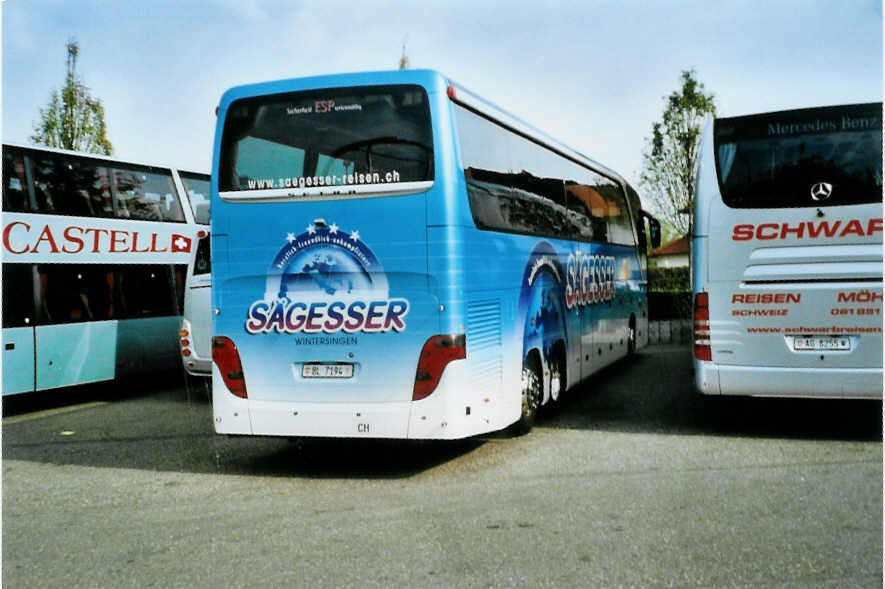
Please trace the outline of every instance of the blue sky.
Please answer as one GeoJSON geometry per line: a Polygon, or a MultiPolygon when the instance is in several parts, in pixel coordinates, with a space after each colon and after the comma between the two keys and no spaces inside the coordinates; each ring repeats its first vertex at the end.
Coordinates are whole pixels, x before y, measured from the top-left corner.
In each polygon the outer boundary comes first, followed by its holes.
{"type": "Polygon", "coordinates": [[[882,100],[882,4],[872,0],[707,0],[602,0],[533,2],[443,1],[290,2],[251,0],[176,1],[6,0],[2,5],[2,140],[27,143],[40,109],[64,80],[66,39],[75,36],[80,45],[79,76],[103,104],[116,157],[209,171],[216,102],[227,87],[245,83],[318,74],[396,68],[404,37],[411,66],[436,69],[573,147],[608,165],[636,184],[642,164],[641,153],[653,122],[661,117],[664,96],[677,89],[681,70],[694,68],[724,116],[799,107],[882,100]]]}

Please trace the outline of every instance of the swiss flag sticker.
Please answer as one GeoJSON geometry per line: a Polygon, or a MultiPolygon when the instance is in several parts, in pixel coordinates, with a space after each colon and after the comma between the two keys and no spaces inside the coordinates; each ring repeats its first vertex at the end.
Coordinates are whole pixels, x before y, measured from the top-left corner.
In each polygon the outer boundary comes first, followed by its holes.
{"type": "Polygon", "coordinates": [[[171,253],[182,252],[190,252],[192,239],[178,234],[173,234],[171,244],[171,253]]]}

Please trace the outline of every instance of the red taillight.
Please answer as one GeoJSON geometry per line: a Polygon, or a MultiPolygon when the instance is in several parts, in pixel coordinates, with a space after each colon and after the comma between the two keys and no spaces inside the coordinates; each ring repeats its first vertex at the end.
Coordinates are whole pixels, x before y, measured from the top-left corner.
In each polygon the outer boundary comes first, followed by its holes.
{"type": "Polygon", "coordinates": [[[428,339],[424,345],[420,354],[416,374],[412,400],[418,400],[423,399],[430,395],[436,388],[447,364],[454,360],[466,358],[466,350],[465,335],[437,335],[428,339]]]}
{"type": "Polygon", "coordinates": [[[455,100],[456,100],[456,91],[454,86],[450,84],[447,88],[447,95],[450,99],[455,100]]]}
{"type": "Polygon", "coordinates": [[[708,292],[700,292],[695,294],[694,307],[694,325],[693,329],[694,343],[694,357],[699,360],[706,361],[711,361],[712,357],[710,337],[709,304],[708,292]]]}
{"type": "Polygon", "coordinates": [[[181,352],[182,356],[187,357],[188,357],[191,355],[191,351],[189,349],[185,348],[181,350],[181,352]]]}
{"type": "Polygon", "coordinates": [[[187,347],[191,344],[190,343],[188,339],[181,339],[180,342],[181,346],[183,347],[187,347]]]}
{"type": "Polygon", "coordinates": [[[217,336],[212,338],[212,350],[213,360],[217,366],[227,388],[236,396],[243,398],[247,398],[247,394],[244,376],[238,351],[235,345],[229,338],[222,336],[217,336]]]}

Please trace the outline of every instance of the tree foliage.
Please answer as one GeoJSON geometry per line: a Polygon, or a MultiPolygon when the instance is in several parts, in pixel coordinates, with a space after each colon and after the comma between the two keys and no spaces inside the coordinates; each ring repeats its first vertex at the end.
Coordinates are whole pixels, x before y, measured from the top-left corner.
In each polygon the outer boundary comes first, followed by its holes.
{"type": "Polygon", "coordinates": [[[104,115],[104,108],[100,100],[91,96],[90,91],[76,75],[76,63],[79,51],[76,41],[72,39],[67,42],[67,70],[65,83],[61,90],[53,90],[47,106],[40,109],[40,120],[34,124],[34,134],[30,139],[36,143],[52,147],[91,153],[112,155],[113,147],[108,139],[104,115]]]}
{"type": "Polygon", "coordinates": [[[652,137],[647,139],[647,144],[643,154],[643,170],[641,174],[641,184],[645,192],[651,199],[653,207],[661,220],[676,228],[680,235],[688,233],[702,121],[707,114],[715,115],[714,95],[705,93],[704,84],[697,82],[695,70],[688,70],[681,73],[682,86],[680,90],[672,93],[666,98],[662,121],[653,123],[652,137]]]}

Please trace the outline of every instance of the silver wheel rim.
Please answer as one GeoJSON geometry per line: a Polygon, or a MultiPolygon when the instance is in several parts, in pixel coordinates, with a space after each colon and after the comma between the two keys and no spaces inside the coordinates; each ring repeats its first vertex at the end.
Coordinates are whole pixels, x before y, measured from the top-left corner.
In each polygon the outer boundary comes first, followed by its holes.
{"type": "Polygon", "coordinates": [[[558,400],[562,391],[562,381],[561,383],[562,376],[560,368],[560,364],[558,360],[555,359],[551,367],[551,378],[550,382],[551,390],[551,398],[554,402],[558,400]]]}
{"type": "Polygon", "coordinates": [[[528,367],[524,367],[522,373],[522,410],[523,416],[527,416],[534,415],[540,404],[540,383],[536,373],[528,367]]]}

